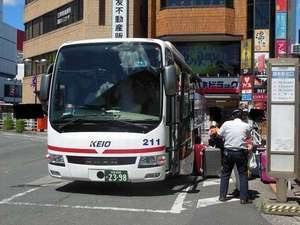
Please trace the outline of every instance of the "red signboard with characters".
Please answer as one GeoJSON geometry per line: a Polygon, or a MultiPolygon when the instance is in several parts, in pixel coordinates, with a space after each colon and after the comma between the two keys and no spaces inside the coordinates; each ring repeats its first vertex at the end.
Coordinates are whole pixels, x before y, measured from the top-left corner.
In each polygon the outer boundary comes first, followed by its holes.
{"type": "Polygon", "coordinates": [[[265,93],[254,93],[253,97],[253,101],[267,101],[267,94],[265,93]]]}
{"type": "Polygon", "coordinates": [[[253,86],[253,77],[250,75],[244,75],[240,77],[240,85],[241,83],[240,87],[242,91],[245,90],[252,90],[253,86]]]}
{"type": "Polygon", "coordinates": [[[276,0],[276,11],[279,12],[287,12],[287,0],[276,0]]]}
{"type": "Polygon", "coordinates": [[[275,57],[277,58],[279,56],[287,53],[287,49],[288,45],[287,40],[282,39],[278,39],[277,41],[276,39],[275,46],[275,57]]]}

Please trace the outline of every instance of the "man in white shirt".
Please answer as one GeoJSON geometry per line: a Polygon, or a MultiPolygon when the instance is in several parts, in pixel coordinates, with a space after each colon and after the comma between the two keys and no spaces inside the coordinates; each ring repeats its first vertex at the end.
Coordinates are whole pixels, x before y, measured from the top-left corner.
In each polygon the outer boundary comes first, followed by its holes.
{"type": "Polygon", "coordinates": [[[219,131],[220,136],[224,137],[224,147],[223,166],[221,176],[220,192],[219,201],[227,201],[226,197],[228,190],[229,181],[233,167],[236,165],[239,174],[240,186],[240,203],[243,204],[252,203],[248,196],[248,179],[247,175],[248,149],[248,144],[251,137],[250,133],[251,129],[249,125],[241,120],[242,116],[242,111],[239,109],[232,111],[232,116],[233,120],[227,121],[222,125],[219,131]]]}

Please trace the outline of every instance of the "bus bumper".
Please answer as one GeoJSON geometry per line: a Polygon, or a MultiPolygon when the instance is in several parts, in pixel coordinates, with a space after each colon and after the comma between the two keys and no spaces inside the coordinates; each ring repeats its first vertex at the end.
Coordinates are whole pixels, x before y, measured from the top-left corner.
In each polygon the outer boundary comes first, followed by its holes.
{"type": "Polygon", "coordinates": [[[145,182],[160,181],[165,179],[166,175],[166,170],[165,166],[161,166],[146,168],[139,168],[136,164],[132,165],[112,166],[98,166],[84,165],[70,164],[68,163],[64,166],[60,166],[48,164],[48,169],[49,173],[52,177],[69,180],[84,181],[108,182],[106,178],[98,175],[101,174],[106,174],[106,171],[123,171],[127,172],[128,176],[128,180],[125,182],[129,182],[136,183],[145,182]]]}

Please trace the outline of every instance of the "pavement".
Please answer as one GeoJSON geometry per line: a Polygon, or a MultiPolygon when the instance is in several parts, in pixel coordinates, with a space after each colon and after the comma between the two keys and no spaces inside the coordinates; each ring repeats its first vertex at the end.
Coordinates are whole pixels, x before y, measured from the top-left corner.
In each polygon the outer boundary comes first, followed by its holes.
{"type": "MultiPolygon", "coordinates": [[[[276,203],[276,196],[273,191],[272,186],[262,183],[259,178],[249,180],[249,188],[254,198],[254,202],[253,206],[259,212],[263,213],[262,215],[270,224],[279,225],[287,224],[288,225],[300,225],[300,216],[288,216],[269,214],[264,214],[261,209],[262,204],[267,203],[271,204],[276,203]]],[[[16,135],[21,138],[21,136],[28,137],[36,137],[44,142],[46,141],[47,136],[47,132],[25,131],[20,134],[13,131],[6,131],[0,130],[0,139],[3,133],[10,136],[16,135]]],[[[290,189],[288,193],[288,204],[295,205],[299,206],[300,198],[296,194],[300,193],[300,188],[298,184],[293,181],[290,189]]],[[[208,179],[206,181],[206,185],[214,185],[209,183],[215,182],[216,192],[218,188],[218,182],[216,178],[212,180],[208,179]]],[[[202,211],[207,208],[202,208],[201,204],[204,203],[199,200],[197,204],[197,208],[202,209],[202,211]]],[[[206,200],[205,204],[208,204],[207,199],[206,200]]],[[[137,203],[139,203],[139,199],[137,199],[137,203]]],[[[205,186],[203,182],[203,187],[205,186]]]]}

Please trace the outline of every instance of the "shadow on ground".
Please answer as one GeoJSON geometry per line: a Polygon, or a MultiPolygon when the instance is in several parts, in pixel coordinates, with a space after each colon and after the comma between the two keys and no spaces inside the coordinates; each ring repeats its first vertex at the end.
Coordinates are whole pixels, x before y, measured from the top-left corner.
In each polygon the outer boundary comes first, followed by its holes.
{"type": "Polygon", "coordinates": [[[198,184],[203,181],[201,177],[185,176],[176,177],[170,178],[164,181],[159,182],[137,183],[109,183],[89,182],[77,181],[69,183],[63,186],[55,189],[60,192],[72,193],[87,194],[100,195],[123,196],[155,196],[172,195],[184,192],[187,187],[192,186],[187,193],[197,193],[201,190],[198,189],[198,184]]]}

